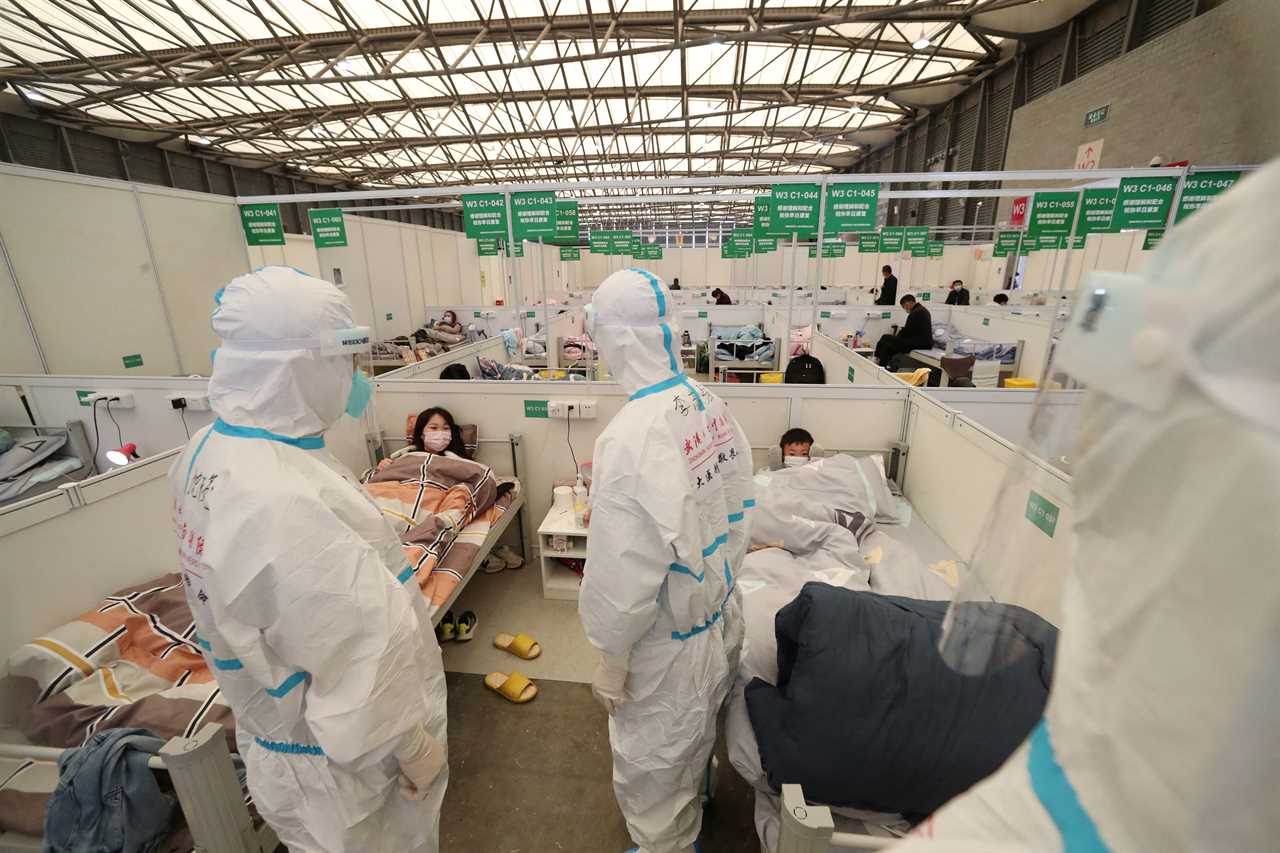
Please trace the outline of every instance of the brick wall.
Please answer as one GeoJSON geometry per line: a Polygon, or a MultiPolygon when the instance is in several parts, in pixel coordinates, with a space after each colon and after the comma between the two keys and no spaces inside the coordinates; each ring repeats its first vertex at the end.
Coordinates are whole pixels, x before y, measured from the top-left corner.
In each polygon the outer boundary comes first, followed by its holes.
{"type": "MultiPolygon", "coordinates": [[[[1078,145],[1100,138],[1104,140],[1101,167],[1145,166],[1157,154],[1167,162],[1186,160],[1203,165],[1260,163],[1280,155],[1280,16],[1280,0],[1230,0],[1066,85],[1019,108],[1013,115],[1005,169],[1072,168],[1078,145]],[[1110,114],[1105,124],[1087,129],[1083,126],[1086,111],[1110,103],[1110,114]]],[[[1000,219],[1007,218],[1008,199],[1002,201],[1000,219]]]]}

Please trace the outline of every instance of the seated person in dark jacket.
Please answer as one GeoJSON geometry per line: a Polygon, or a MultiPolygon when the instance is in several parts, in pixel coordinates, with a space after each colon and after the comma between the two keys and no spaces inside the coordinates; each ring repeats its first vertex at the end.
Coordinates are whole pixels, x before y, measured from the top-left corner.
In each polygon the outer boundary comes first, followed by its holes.
{"type": "Polygon", "coordinates": [[[891,266],[885,264],[882,268],[883,284],[879,294],[874,304],[879,305],[892,305],[895,303],[898,280],[893,274],[891,266]]]}
{"type": "Polygon", "coordinates": [[[720,288],[716,288],[711,291],[711,295],[714,299],[716,305],[733,305],[732,301],[728,294],[724,293],[720,288]]]}
{"type": "Polygon", "coordinates": [[[933,349],[932,325],[930,312],[910,294],[905,294],[900,301],[901,307],[907,311],[907,318],[901,330],[896,334],[885,334],[878,340],[875,351],[875,358],[880,365],[896,369],[895,357],[904,356],[914,349],[933,349]]]}
{"type": "Polygon", "coordinates": [[[944,304],[951,305],[966,306],[970,305],[970,293],[964,286],[962,280],[957,279],[951,283],[949,292],[944,304]]]}

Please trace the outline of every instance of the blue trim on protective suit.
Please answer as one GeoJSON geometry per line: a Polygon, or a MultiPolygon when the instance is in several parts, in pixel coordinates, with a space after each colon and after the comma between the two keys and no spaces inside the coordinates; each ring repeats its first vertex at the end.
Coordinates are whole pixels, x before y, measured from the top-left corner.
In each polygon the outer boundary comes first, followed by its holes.
{"type": "Polygon", "coordinates": [[[266,692],[273,697],[278,699],[282,698],[302,683],[306,682],[309,677],[309,673],[302,671],[297,671],[284,680],[277,688],[267,688],[266,692]]]}
{"type": "Polygon", "coordinates": [[[753,508],[757,505],[755,499],[747,499],[743,501],[743,508],[745,509],[753,508]]]}
{"type": "Polygon", "coordinates": [[[306,436],[299,438],[289,437],[277,434],[261,428],[231,425],[219,418],[213,423],[213,430],[221,434],[234,437],[269,440],[306,450],[324,449],[325,441],[323,435],[306,436]]]}
{"type": "Polygon", "coordinates": [[[322,756],[326,755],[319,745],[311,745],[292,742],[268,741],[259,737],[254,737],[255,742],[260,746],[271,751],[288,754],[322,756]]]}
{"type": "MultiPolygon", "coordinates": [[[[647,271],[637,268],[629,268],[629,271],[636,273],[646,279],[654,293],[657,305],[657,313],[659,321],[665,318],[667,313],[667,305],[661,286],[656,277],[647,271]]],[[[680,363],[676,357],[672,345],[672,332],[668,324],[664,322],[661,326],[663,337],[663,345],[669,360],[669,364],[673,374],[682,374],[680,363]]]]}
{"type": "Polygon", "coordinates": [[[1042,719],[1029,737],[1028,768],[1033,791],[1058,828],[1063,844],[1063,853],[1106,853],[1110,850],[1102,839],[1094,822],[1082,805],[1074,788],[1056,758],[1046,721],[1042,719]]]}
{"type": "Polygon", "coordinates": [[[672,638],[681,641],[687,640],[707,630],[722,618],[722,610],[717,610],[707,618],[706,622],[701,625],[696,625],[687,632],[672,631],[672,638]]]}
{"type": "Polygon", "coordinates": [[[243,669],[243,662],[236,658],[222,659],[213,657],[212,662],[215,668],[220,670],[231,671],[243,669]]]}
{"type": "Polygon", "coordinates": [[[412,566],[408,566],[397,576],[397,580],[402,584],[407,582],[415,573],[415,568],[412,566]]]}
{"type": "Polygon", "coordinates": [[[728,533],[718,535],[713,542],[702,550],[702,557],[709,557],[715,553],[721,546],[727,544],[728,533]]]}
{"type": "Polygon", "coordinates": [[[681,383],[684,378],[681,374],[681,376],[674,376],[639,390],[630,396],[629,400],[634,400],[675,387],[681,383]]]}
{"type": "Polygon", "coordinates": [[[696,573],[690,568],[678,563],[671,563],[669,566],[669,571],[686,574],[692,577],[699,583],[703,582],[705,575],[696,573]]]}
{"type": "Polygon", "coordinates": [[[212,651],[212,645],[207,641],[203,639],[198,635],[195,635],[194,641],[199,647],[207,651],[212,651]]]}
{"type": "Polygon", "coordinates": [[[664,323],[660,326],[663,336],[663,345],[669,359],[669,364],[672,372],[677,374],[681,372],[680,366],[676,359],[672,345],[672,330],[668,324],[664,323]]]}
{"type": "Polygon", "coordinates": [[[694,386],[687,376],[681,374],[680,378],[693,396],[698,407],[699,411],[704,411],[706,407],[701,395],[694,386]]]}
{"type": "Polygon", "coordinates": [[[735,523],[743,521],[745,517],[745,512],[738,512],[727,515],[727,519],[729,523],[735,523]]]}

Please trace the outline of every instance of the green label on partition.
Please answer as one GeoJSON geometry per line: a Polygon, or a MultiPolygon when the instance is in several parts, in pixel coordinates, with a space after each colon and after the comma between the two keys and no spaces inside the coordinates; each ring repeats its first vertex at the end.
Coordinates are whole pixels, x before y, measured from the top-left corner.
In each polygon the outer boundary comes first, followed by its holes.
{"type": "Polygon", "coordinates": [[[813,239],[818,228],[820,188],[816,183],[781,184],[772,186],[773,210],[772,222],[773,226],[772,234],[776,236],[781,234],[794,235],[799,239],[813,239]]]}
{"type": "Polygon", "coordinates": [[[534,311],[527,311],[526,313],[526,317],[529,318],[535,318],[536,316],[536,312],[534,311]]]}
{"type": "Polygon", "coordinates": [[[928,245],[928,253],[929,257],[943,257],[945,245],[943,241],[930,241],[928,245]]]}
{"type": "Polygon", "coordinates": [[[528,418],[548,419],[548,400],[530,400],[526,399],[524,401],[524,416],[528,418]]]}
{"type": "Polygon", "coordinates": [[[990,324],[990,318],[983,318],[982,323],[983,326],[989,326],[990,324]]]}
{"type": "Polygon", "coordinates": [[[342,209],[328,208],[307,210],[313,241],[315,248],[329,248],[346,247],[348,243],[342,209]]]}
{"type": "Polygon", "coordinates": [[[858,234],[858,253],[878,253],[880,250],[880,234],[874,232],[866,232],[858,234]]]}
{"type": "Polygon", "coordinates": [[[821,311],[818,316],[823,319],[830,319],[832,315],[830,311],[821,311]]]}
{"type": "Polygon", "coordinates": [[[931,292],[926,290],[920,293],[920,301],[925,302],[931,301],[931,292]]]}
{"type": "Polygon", "coordinates": [[[393,313],[388,312],[385,316],[385,320],[389,321],[393,320],[393,313]]]}
{"type": "Polygon", "coordinates": [[[847,368],[847,379],[849,383],[854,383],[855,379],[855,369],[851,366],[847,368]]]}
{"type": "Polygon", "coordinates": [[[1112,226],[1114,230],[1131,229],[1162,228],[1166,225],[1172,204],[1176,181],[1171,177],[1155,178],[1125,178],[1121,180],[1112,226]]]}
{"type": "Polygon", "coordinates": [[[478,310],[474,310],[476,311],[473,311],[473,318],[481,318],[482,316],[482,312],[478,310]]]}
{"type": "Polygon", "coordinates": [[[285,245],[285,240],[283,226],[278,204],[273,203],[241,204],[239,208],[246,244],[252,246],[271,245],[285,245]]]}
{"type": "Polygon", "coordinates": [[[824,224],[824,230],[830,233],[861,231],[875,228],[878,197],[880,187],[879,183],[841,183],[828,186],[826,193],[824,224]]]}
{"type": "Polygon", "coordinates": [[[560,247],[559,252],[559,257],[561,261],[576,261],[580,260],[580,249],[577,247],[560,247]]]}
{"type": "Polygon", "coordinates": [[[1112,222],[1117,190],[1113,188],[1107,189],[1088,189],[1084,190],[1075,225],[1074,232],[1078,237],[1093,233],[1108,233],[1113,231],[1112,222]]]}
{"type": "Polygon", "coordinates": [[[549,242],[556,235],[556,201],[553,191],[530,191],[510,194],[513,213],[513,240],[518,241],[525,239],[535,242],[540,237],[549,242]]]}
{"type": "Polygon", "coordinates": [[[1205,206],[1217,196],[1231,188],[1239,180],[1240,171],[1223,171],[1221,172],[1205,172],[1189,175],[1184,182],[1175,217],[1175,224],[1205,206]]]}
{"type": "Polygon", "coordinates": [[[892,315],[890,311],[881,312],[880,319],[890,319],[892,315]]]}
{"type": "Polygon", "coordinates": [[[91,404],[89,399],[97,392],[93,390],[76,390],[76,394],[79,405],[83,407],[89,407],[91,404]]]}
{"type": "Polygon", "coordinates": [[[508,235],[505,201],[502,193],[484,193],[482,194],[465,194],[461,196],[464,218],[464,230],[467,237],[474,238],[484,236],[499,236],[505,239],[508,235]]]}
{"type": "Polygon", "coordinates": [[[1053,234],[1068,234],[1072,231],[1079,199],[1078,192],[1040,192],[1035,194],[1032,204],[1027,232],[1032,235],[1053,234]]]}
{"type": "Polygon", "coordinates": [[[698,311],[697,314],[698,318],[705,319],[709,316],[707,311],[698,311]]]}
{"type": "Polygon", "coordinates": [[[1026,510],[1026,518],[1050,538],[1054,536],[1059,515],[1059,507],[1033,490],[1029,494],[1026,510]]]}
{"type": "Polygon", "coordinates": [[[1150,229],[1145,232],[1144,240],[1142,250],[1147,251],[1154,249],[1160,243],[1163,238],[1165,233],[1165,229],[1150,229]]]}
{"type": "Polygon", "coordinates": [[[486,238],[476,238],[476,246],[477,256],[497,256],[499,249],[499,239],[495,237],[490,237],[486,238]]]}
{"type": "Polygon", "coordinates": [[[1022,232],[1018,231],[1001,231],[997,233],[993,249],[993,257],[1005,257],[1017,253],[1020,240],[1022,236],[1022,232]]]}
{"type": "Polygon", "coordinates": [[[579,236],[579,209],[577,201],[564,201],[556,200],[554,204],[555,227],[554,232],[554,241],[562,243],[566,242],[577,243],[579,236]]]}
{"type": "Polygon", "coordinates": [[[768,253],[776,251],[778,247],[778,242],[776,237],[760,237],[758,236],[754,238],[753,251],[758,254],[768,253]]]}
{"type": "Polygon", "coordinates": [[[916,252],[924,253],[920,256],[927,256],[929,239],[927,226],[912,226],[905,229],[904,245],[906,249],[912,251],[914,257],[916,252]]]}
{"type": "Polygon", "coordinates": [[[879,253],[900,253],[903,249],[905,234],[905,228],[900,226],[882,228],[880,232],[880,240],[879,253]]]}
{"type": "Polygon", "coordinates": [[[126,368],[134,368],[143,366],[143,358],[141,354],[130,354],[122,357],[123,366],[126,368]]]}

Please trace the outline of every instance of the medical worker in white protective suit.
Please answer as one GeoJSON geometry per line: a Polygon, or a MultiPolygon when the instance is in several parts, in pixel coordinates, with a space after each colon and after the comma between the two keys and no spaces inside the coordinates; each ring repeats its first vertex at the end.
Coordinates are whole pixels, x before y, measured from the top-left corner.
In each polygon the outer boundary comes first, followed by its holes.
{"type": "MultiPolygon", "coordinates": [[[[1096,274],[1090,278],[1052,366],[1087,385],[1072,463],[1071,513],[1077,549],[1062,586],[1060,631],[1051,696],[1041,723],[999,771],[941,809],[896,850],[924,853],[970,850],[1159,851],[1163,853],[1276,850],[1280,832],[1280,518],[1280,271],[1274,256],[1280,228],[1280,160],[1253,174],[1171,231],[1139,276],[1096,274]]],[[[1034,526],[1015,517],[1004,521],[1047,540],[1034,526]]]]}
{"type": "Polygon", "coordinates": [[[599,286],[587,311],[588,329],[611,373],[630,399],[598,439],[594,449],[591,532],[578,609],[588,638],[601,655],[592,690],[609,712],[615,794],[632,838],[642,853],[680,853],[697,849],[703,801],[710,796],[712,752],[716,738],[717,716],[734,678],[743,639],[740,595],[734,580],[748,546],[747,515],[752,505],[750,445],[723,401],[684,375],[674,350],[673,305],[665,285],[649,272],[630,268],[611,275],[599,286]]]}
{"type": "Polygon", "coordinates": [[[363,374],[353,373],[353,354],[367,347],[369,329],[354,327],[350,302],[334,285],[285,267],[268,267],[235,279],[221,292],[211,325],[221,339],[209,386],[216,423],[194,436],[169,473],[184,584],[203,652],[237,720],[237,739],[256,806],[292,853],[391,853],[438,850],[438,819],[446,785],[446,692],[441,657],[425,604],[393,531],[344,467],[325,448],[324,433],[345,413],[358,418],[373,391],[363,374]]]}

